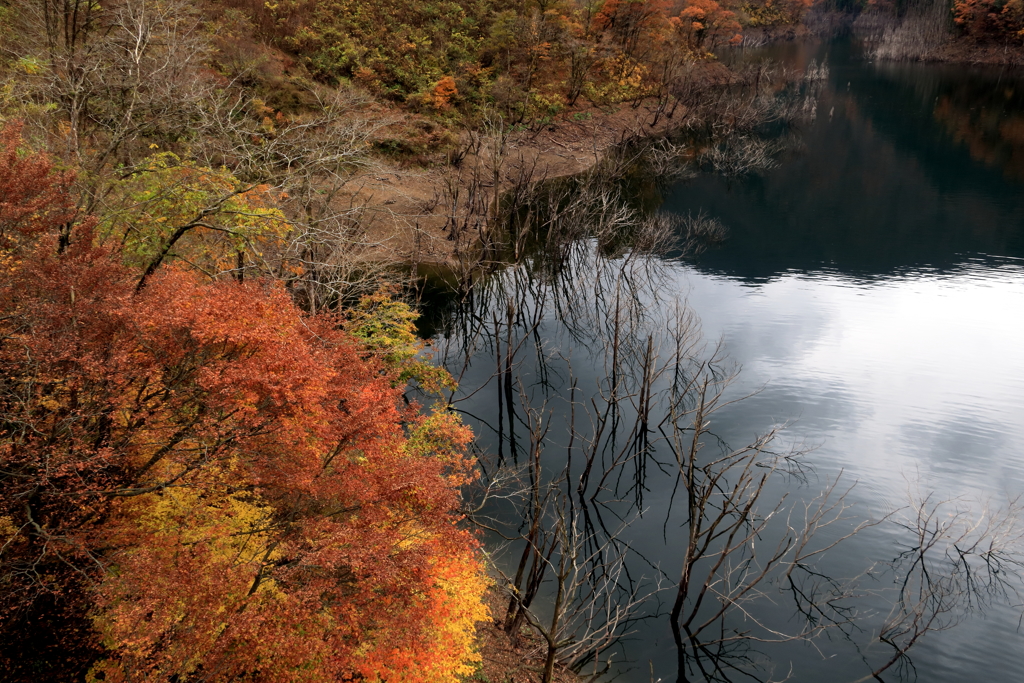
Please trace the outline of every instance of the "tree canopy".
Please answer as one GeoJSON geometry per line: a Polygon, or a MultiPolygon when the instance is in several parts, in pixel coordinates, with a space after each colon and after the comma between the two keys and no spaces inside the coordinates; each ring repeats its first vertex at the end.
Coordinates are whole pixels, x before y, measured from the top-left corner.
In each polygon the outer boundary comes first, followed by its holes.
{"type": "Polygon", "coordinates": [[[472,476],[464,451],[471,434],[452,413],[408,407],[401,398],[410,355],[390,348],[412,321],[389,303],[382,323],[365,306],[355,334],[340,314],[305,315],[278,284],[269,280],[210,279],[175,262],[164,263],[141,287],[136,242],[98,239],[94,220],[76,214],[66,187],[73,177],[55,170],[46,156],[20,152],[17,128],[7,127],[2,144],[7,167],[0,175],[0,227],[4,239],[0,331],[0,614],[4,659],[17,675],[61,679],[86,670],[90,680],[449,680],[472,664],[474,622],[487,616],[481,597],[486,584],[474,537],[458,525],[459,487],[472,476]]]}

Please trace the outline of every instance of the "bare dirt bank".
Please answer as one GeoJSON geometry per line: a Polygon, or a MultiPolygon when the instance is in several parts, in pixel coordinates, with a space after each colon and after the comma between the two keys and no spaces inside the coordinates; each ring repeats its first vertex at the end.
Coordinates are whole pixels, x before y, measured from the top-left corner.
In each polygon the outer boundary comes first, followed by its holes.
{"type": "MultiPolygon", "coordinates": [[[[531,129],[463,134],[463,148],[469,151],[456,163],[442,163],[430,168],[409,168],[382,160],[352,184],[346,202],[363,208],[366,242],[371,245],[370,256],[382,262],[450,265],[467,232],[473,232],[476,223],[486,221],[498,196],[517,183],[534,182],[581,173],[595,166],[614,148],[628,141],[666,134],[678,126],[681,113],[673,117],[658,114],[654,103],[634,107],[626,102],[611,108],[592,107],[571,112],[545,125],[531,129]],[[453,238],[456,232],[462,233],[460,239],[453,238]]],[[[725,68],[715,64],[712,70],[724,79],[725,68]]]]}
{"type": "Polygon", "coordinates": [[[967,38],[954,38],[923,55],[919,60],[926,61],[968,64],[978,64],[1019,67],[1024,66],[1024,46],[1015,46],[986,43],[979,43],[967,38]]]}

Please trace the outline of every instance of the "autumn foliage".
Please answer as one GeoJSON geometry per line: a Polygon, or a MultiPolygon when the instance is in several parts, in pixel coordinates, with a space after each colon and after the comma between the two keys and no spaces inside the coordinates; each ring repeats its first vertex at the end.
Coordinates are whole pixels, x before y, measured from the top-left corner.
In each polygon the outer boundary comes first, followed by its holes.
{"type": "Polygon", "coordinates": [[[679,15],[672,20],[673,26],[683,37],[689,47],[695,50],[705,50],[725,44],[736,44],[742,39],[741,28],[736,12],[727,9],[714,0],[687,0],[686,5],[679,15]]]}
{"type": "Polygon", "coordinates": [[[666,0],[606,0],[594,19],[594,28],[600,31],[608,31],[617,43],[623,46],[627,54],[632,54],[638,49],[644,38],[663,29],[671,4],[666,0]]]}
{"type": "Polygon", "coordinates": [[[455,80],[450,76],[445,76],[436,83],[428,98],[434,109],[445,110],[450,108],[452,99],[458,95],[458,90],[455,80]]]}
{"type": "Polygon", "coordinates": [[[1024,40],[1024,2],[1020,0],[954,0],[952,9],[955,24],[967,35],[979,41],[989,41],[993,40],[1011,42],[1020,45],[1024,40]]]}
{"type": "Polygon", "coordinates": [[[538,0],[498,3],[491,0],[283,0],[274,4],[250,0],[232,0],[260,25],[258,31],[320,79],[330,82],[350,79],[383,98],[407,104],[425,114],[447,118],[497,111],[513,123],[554,116],[583,98],[601,106],[644,97],[671,85],[673,76],[664,63],[684,55],[689,61],[713,59],[712,49],[738,40],[743,27],[798,23],[813,0],[538,0]]]}
{"type": "Polygon", "coordinates": [[[108,200],[113,206],[99,224],[98,238],[113,247],[125,263],[144,269],[154,263],[177,259],[202,273],[213,274],[240,270],[238,263],[266,260],[281,247],[291,226],[275,203],[274,195],[265,184],[244,185],[226,168],[214,169],[199,165],[169,152],[159,152],[150,156],[138,170],[112,183],[108,200]]]}
{"type": "Polygon", "coordinates": [[[76,220],[66,189],[69,179],[42,156],[19,152],[17,128],[7,127],[3,136],[0,200],[4,271],[0,294],[0,649],[11,680],[82,678],[109,681],[328,681],[448,681],[472,669],[474,622],[487,616],[480,599],[485,586],[474,538],[458,526],[459,487],[472,476],[464,448],[471,435],[452,413],[418,411],[401,400],[409,354],[394,350],[399,315],[374,328],[370,309],[354,322],[336,314],[306,316],[272,281],[211,280],[166,263],[138,289],[139,273],[108,241],[100,244],[90,221],[76,220]],[[375,344],[381,329],[392,336],[375,344]]]}
{"type": "Polygon", "coordinates": [[[70,222],[76,215],[75,204],[68,190],[75,177],[70,171],[56,171],[51,160],[41,153],[20,153],[19,144],[23,125],[16,121],[0,129],[0,201],[0,254],[10,254],[18,252],[22,244],[45,231],[59,233],[62,226],[70,222]]]}

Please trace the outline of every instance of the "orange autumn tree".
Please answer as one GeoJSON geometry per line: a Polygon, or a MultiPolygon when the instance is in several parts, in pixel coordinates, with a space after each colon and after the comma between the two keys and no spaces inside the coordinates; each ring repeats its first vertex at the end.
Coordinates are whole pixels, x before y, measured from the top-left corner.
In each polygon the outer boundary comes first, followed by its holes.
{"type": "Polygon", "coordinates": [[[963,33],[980,42],[999,42],[1020,44],[1024,39],[1024,0],[953,0],[952,11],[955,24],[963,33]]]}
{"type": "Polygon", "coordinates": [[[697,51],[707,51],[727,43],[736,44],[742,40],[741,26],[734,11],[728,9],[715,0],[686,0],[684,8],[678,16],[671,19],[672,26],[690,50],[697,51]]]}
{"type": "Polygon", "coordinates": [[[667,16],[670,5],[669,0],[606,0],[593,18],[593,28],[599,32],[606,32],[621,48],[625,57],[631,59],[638,56],[645,44],[649,43],[665,30],[668,21],[667,16]]]}
{"type": "MultiPolygon", "coordinates": [[[[96,240],[91,221],[75,221],[63,199],[63,177],[50,170],[38,175],[55,193],[0,192],[0,216],[16,217],[5,230],[19,237],[3,249],[4,275],[0,285],[0,649],[10,680],[82,678],[107,681],[308,681],[313,680],[448,681],[473,669],[473,623],[487,616],[481,600],[485,584],[474,538],[458,526],[458,488],[472,476],[464,450],[471,433],[448,411],[422,412],[404,406],[398,369],[333,315],[304,316],[274,282],[202,281],[197,274],[164,265],[138,290],[139,272],[96,240]]],[[[16,152],[16,135],[3,139],[10,164],[38,169],[45,159],[16,152]]],[[[0,177],[13,185],[17,172],[0,177]]]]}

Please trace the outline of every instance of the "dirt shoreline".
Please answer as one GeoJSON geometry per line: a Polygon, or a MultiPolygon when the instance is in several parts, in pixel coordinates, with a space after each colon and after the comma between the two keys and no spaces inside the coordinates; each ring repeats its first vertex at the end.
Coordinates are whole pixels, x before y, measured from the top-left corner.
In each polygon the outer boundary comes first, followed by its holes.
{"type": "MultiPolygon", "coordinates": [[[[465,679],[467,683],[541,683],[546,644],[540,635],[530,630],[520,633],[519,647],[514,647],[510,639],[501,626],[508,600],[495,586],[488,590],[485,600],[491,612],[491,619],[477,624],[477,642],[482,659],[478,671],[465,679]]],[[[581,683],[584,678],[571,672],[556,667],[554,674],[554,683],[581,683]]]]}
{"type": "MultiPolygon", "coordinates": [[[[473,211],[478,222],[487,216],[478,204],[491,201],[529,173],[533,182],[583,173],[601,162],[611,150],[631,140],[666,134],[679,127],[683,111],[672,118],[656,115],[656,103],[648,101],[638,106],[624,103],[610,107],[581,107],[564,113],[545,125],[508,134],[496,183],[490,175],[494,165],[485,149],[467,155],[458,166],[439,160],[429,167],[406,165],[379,157],[369,171],[352,182],[344,201],[350,206],[361,206],[365,226],[363,258],[376,263],[448,267],[457,264],[459,249],[466,246],[452,239],[451,223],[464,221],[473,211]],[[467,209],[466,198],[472,180],[475,186],[477,207],[467,209]]],[[[1024,47],[1011,49],[1006,46],[977,44],[965,39],[953,39],[914,57],[914,61],[1024,67],[1024,47]]],[[[781,42],[804,39],[814,33],[801,27],[786,27],[785,31],[758,30],[754,42],[781,42]]],[[[711,78],[728,78],[726,67],[714,61],[707,66],[711,78]]],[[[831,16],[824,24],[833,28],[840,22],[831,16]]]]}
{"type": "MultiPolygon", "coordinates": [[[[428,168],[405,168],[398,164],[379,160],[370,171],[352,183],[352,189],[344,199],[347,204],[361,206],[366,220],[365,242],[370,245],[368,256],[378,262],[446,267],[455,264],[459,244],[451,239],[449,226],[453,220],[465,219],[470,211],[462,198],[453,206],[453,192],[466,191],[475,176],[478,191],[487,195],[477,199],[477,217],[481,201],[492,203],[495,195],[492,157],[485,143],[479,153],[469,153],[458,166],[443,164],[428,168]]],[[[682,112],[671,118],[657,115],[655,103],[648,102],[635,107],[628,103],[606,108],[590,107],[577,109],[539,128],[518,131],[508,134],[497,179],[497,196],[527,176],[532,183],[586,172],[601,162],[610,151],[630,141],[665,135],[678,128],[682,112]]]]}
{"type": "Polygon", "coordinates": [[[937,63],[1002,66],[1009,67],[1024,67],[1024,46],[1014,46],[994,44],[980,44],[966,38],[955,38],[918,57],[918,61],[937,63]]]}

